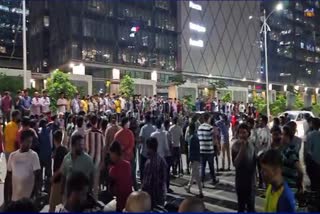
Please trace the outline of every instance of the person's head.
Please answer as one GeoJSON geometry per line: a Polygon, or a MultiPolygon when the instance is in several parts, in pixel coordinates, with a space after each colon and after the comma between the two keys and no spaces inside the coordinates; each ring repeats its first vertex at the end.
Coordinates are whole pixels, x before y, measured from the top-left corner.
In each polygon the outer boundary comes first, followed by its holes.
{"type": "Polygon", "coordinates": [[[92,127],[97,127],[98,123],[98,117],[94,114],[92,115],[91,115],[90,119],[90,123],[92,127]]]}
{"type": "Polygon", "coordinates": [[[76,93],[75,96],[76,99],[79,99],[80,98],[80,94],[78,93],[76,93]]]}
{"type": "Polygon", "coordinates": [[[206,112],[203,116],[203,121],[206,123],[208,123],[210,118],[210,115],[207,113],[206,112]]]}
{"type": "Polygon", "coordinates": [[[205,212],[205,207],[204,202],[200,199],[196,197],[189,197],[185,199],[184,199],[180,205],[179,208],[178,212],[181,213],[192,213],[190,212],[200,213],[205,212]]]}
{"type": "Polygon", "coordinates": [[[104,119],[101,120],[101,128],[102,130],[106,130],[108,125],[108,120],[104,118],[104,119]]]}
{"type": "Polygon", "coordinates": [[[142,191],[134,191],[136,192],[132,192],[127,199],[125,210],[127,212],[139,212],[141,213],[146,212],[150,212],[151,210],[151,199],[150,195],[146,192],[142,191]]]}
{"type": "Polygon", "coordinates": [[[42,93],[43,97],[47,97],[47,90],[44,89],[43,91],[42,89],[42,93]]]}
{"type": "Polygon", "coordinates": [[[278,126],[274,126],[271,130],[272,138],[272,142],[275,143],[279,143],[281,142],[281,138],[282,132],[280,127],[278,126]]]}
{"type": "Polygon", "coordinates": [[[20,150],[23,152],[28,152],[31,147],[33,140],[34,136],[34,132],[31,130],[25,130],[21,132],[20,141],[21,142],[20,145],[20,150]]]}
{"type": "Polygon", "coordinates": [[[147,146],[148,154],[152,156],[157,153],[158,143],[157,139],[153,137],[151,137],[147,139],[146,144],[147,146]]]}
{"type": "Polygon", "coordinates": [[[110,152],[110,158],[113,163],[114,163],[118,162],[121,158],[122,154],[122,150],[121,145],[118,141],[114,141],[110,146],[109,150],[110,152]]]}
{"type": "Polygon", "coordinates": [[[241,124],[240,124],[238,128],[237,135],[240,140],[247,141],[250,136],[251,131],[250,130],[249,126],[247,124],[243,123],[241,124]]]}
{"type": "Polygon", "coordinates": [[[18,96],[22,96],[22,91],[20,90],[18,90],[17,93],[18,96]]]}
{"type": "Polygon", "coordinates": [[[41,119],[39,123],[39,127],[43,129],[45,129],[47,125],[47,120],[45,119],[41,119]]]}
{"type": "Polygon", "coordinates": [[[73,211],[74,212],[78,211],[79,212],[83,211],[84,206],[86,203],[88,196],[87,198],[89,191],[89,180],[86,175],[81,172],[73,172],[67,180],[66,188],[67,194],[67,203],[69,211],[73,211]]]}
{"type": "Polygon", "coordinates": [[[19,110],[15,110],[11,113],[12,121],[16,122],[20,122],[21,118],[21,114],[19,110]]]}
{"type": "Polygon", "coordinates": [[[117,120],[116,117],[116,116],[115,114],[111,115],[110,119],[111,123],[111,124],[115,125],[117,120]]]}
{"type": "Polygon", "coordinates": [[[84,137],[79,134],[76,134],[72,136],[71,139],[72,150],[71,152],[75,155],[81,155],[83,153],[84,149],[84,137]]]}
{"type": "Polygon", "coordinates": [[[161,119],[157,119],[156,121],[156,125],[155,123],[157,129],[161,129],[162,127],[162,120],[161,119]]]}
{"type": "Polygon", "coordinates": [[[273,119],[273,126],[280,126],[280,119],[276,117],[273,119]]]}
{"type": "Polygon", "coordinates": [[[196,132],[196,127],[195,123],[190,123],[189,128],[189,135],[194,135],[196,132]]]}
{"type": "Polygon", "coordinates": [[[251,130],[252,129],[253,129],[255,125],[255,122],[253,118],[248,118],[247,120],[247,124],[251,130]]]}
{"type": "Polygon", "coordinates": [[[318,118],[312,118],[312,123],[311,121],[313,130],[317,130],[317,132],[320,128],[320,119],[318,118]]]}
{"type": "Polygon", "coordinates": [[[22,119],[21,124],[23,128],[27,128],[30,127],[30,118],[26,116],[25,115],[22,119]]]}
{"type": "Polygon", "coordinates": [[[65,95],[63,91],[62,93],[61,91],[60,96],[61,99],[64,98],[65,95]]]}
{"type": "Polygon", "coordinates": [[[289,122],[288,122],[286,126],[288,126],[294,134],[297,132],[297,126],[296,122],[292,121],[291,121],[289,122]]]}
{"type": "Polygon", "coordinates": [[[280,123],[281,124],[279,125],[284,126],[286,122],[286,120],[285,116],[281,116],[279,117],[280,123]]]}
{"type": "Polygon", "coordinates": [[[167,130],[168,131],[170,127],[170,120],[168,119],[164,121],[164,126],[165,130],[167,130]]]}
{"type": "Polygon", "coordinates": [[[178,117],[174,117],[172,123],[173,121],[173,124],[177,125],[178,123],[178,117]]]}
{"type": "Polygon", "coordinates": [[[280,181],[281,181],[282,177],[282,156],[280,151],[279,150],[275,150],[271,149],[273,150],[269,150],[263,154],[260,160],[261,165],[261,169],[263,177],[265,182],[269,184],[275,184],[280,181]]]}
{"type": "Polygon", "coordinates": [[[25,89],[23,92],[24,96],[26,96],[27,98],[28,94],[28,89],[25,89]]]}
{"type": "Polygon", "coordinates": [[[82,128],[84,123],[84,118],[82,116],[78,116],[76,119],[76,124],[78,128],[82,128]]]}
{"type": "Polygon", "coordinates": [[[39,92],[35,91],[34,93],[34,97],[38,98],[39,96],[39,92]]]}
{"type": "Polygon", "coordinates": [[[127,117],[123,117],[121,121],[121,126],[124,128],[128,129],[130,126],[129,118],[127,117]]]}
{"type": "Polygon", "coordinates": [[[286,125],[286,126],[283,127],[282,134],[282,144],[287,145],[288,143],[289,145],[292,140],[294,136],[294,132],[293,132],[292,128],[286,125]]]}
{"type": "Polygon", "coordinates": [[[16,212],[21,213],[19,212],[36,213],[37,211],[37,210],[35,206],[31,200],[32,199],[27,198],[23,198],[17,201],[13,201],[11,202],[6,206],[5,207],[3,211],[6,213],[12,212],[16,212]]]}
{"type": "Polygon", "coordinates": [[[268,123],[268,117],[264,115],[263,114],[260,118],[260,124],[262,128],[266,127],[266,126],[268,123]]]}
{"type": "Polygon", "coordinates": [[[60,145],[62,142],[63,134],[61,130],[56,130],[53,134],[53,138],[55,145],[60,145]]]}
{"type": "Polygon", "coordinates": [[[151,115],[150,114],[146,114],[145,117],[145,123],[148,123],[146,124],[151,123],[151,115]]]}

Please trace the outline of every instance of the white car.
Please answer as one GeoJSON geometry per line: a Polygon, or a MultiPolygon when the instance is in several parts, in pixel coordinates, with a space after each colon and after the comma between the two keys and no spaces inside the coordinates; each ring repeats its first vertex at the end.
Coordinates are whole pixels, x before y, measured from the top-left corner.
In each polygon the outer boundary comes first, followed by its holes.
{"type": "Polygon", "coordinates": [[[314,114],[310,111],[287,111],[282,113],[278,116],[285,116],[283,115],[288,114],[288,116],[292,122],[293,121],[296,122],[297,126],[297,136],[301,138],[303,138],[305,134],[304,120],[304,116],[305,114],[309,114],[312,117],[314,117],[314,114]]]}

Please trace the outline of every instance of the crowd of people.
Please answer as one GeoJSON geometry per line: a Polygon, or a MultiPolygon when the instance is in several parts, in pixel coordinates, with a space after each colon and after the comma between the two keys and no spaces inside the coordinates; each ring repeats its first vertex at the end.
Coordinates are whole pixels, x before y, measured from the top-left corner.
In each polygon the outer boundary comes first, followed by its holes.
{"type": "Polygon", "coordinates": [[[49,212],[108,211],[106,204],[116,199],[116,211],[141,212],[164,210],[167,202],[167,193],[174,192],[170,187],[170,178],[190,174],[190,180],[185,189],[189,194],[195,181],[199,191],[197,197],[184,199],[177,211],[186,212],[203,212],[205,208],[203,200],[206,177],[206,166],[208,162],[212,185],[217,185],[219,181],[216,171],[230,171],[235,167],[235,186],[238,199],[238,212],[255,212],[256,187],[266,189],[265,212],[293,212],[296,208],[294,191],[300,193],[304,191],[303,162],[310,180],[312,191],[319,191],[320,145],[318,141],[320,133],[320,120],[306,115],[306,136],[303,140],[295,136],[297,125],[286,116],[274,119],[273,127],[269,130],[267,117],[262,115],[257,117],[256,110],[251,104],[237,103],[224,103],[216,99],[210,100],[205,104],[200,98],[195,101],[196,111],[207,111],[201,114],[192,112],[179,100],[154,96],[149,98],[138,96],[127,100],[122,96],[103,94],[81,99],[77,93],[72,100],[67,100],[62,92],[56,104],[58,112],[51,112],[52,105],[45,89],[41,94],[36,91],[32,99],[28,94],[28,90],[18,92],[15,98],[11,98],[10,93],[6,91],[1,99],[1,107],[3,118],[3,132],[1,136],[2,151],[5,155],[7,163],[7,173],[4,186],[4,210],[25,211],[33,206],[31,199],[37,202],[43,191],[49,195],[49,212]],[[298,155],[303,143],[304,160],[298,155]],[[182,154],[186,156],[187,165],[183,167],[182,154]],[[218,163],[221,154],[223,163],[218,163]],[[241,120],[236,116],[241,114],[241,120]]]}

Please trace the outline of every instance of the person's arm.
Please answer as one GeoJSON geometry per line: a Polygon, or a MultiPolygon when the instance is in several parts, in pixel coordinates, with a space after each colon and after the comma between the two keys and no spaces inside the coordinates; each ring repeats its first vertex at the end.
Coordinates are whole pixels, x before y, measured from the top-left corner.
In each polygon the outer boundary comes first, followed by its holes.
{"type": "Polygon", "coordinates": [[[8,163],[7,166],[7,173],[6,177],[5,182],[7,182],[8,192],[8,199],[11,200],[12,196],[12,153],[9,157],[8,163]]]}
{"type": "Polygon", "coordinates": [[[144,134],[144,127],[142,127],[139,134],[139,143],[142,144],[145,140],[143,136],[144,134]]]}
{"type": "Polygon", "coordinates": [[[234,151],[234,146],[232,150],[232,155],[233,163],[235,167],[235,168],[239,167],[242,162],[244,159],[246,147],[247,146],[243,143],[241,143],[240,148],[238,152],[235,149],[234,151]]]}
{"type": "Polygon", "coordinates": [[[295,164],[295,166],[298,172],[298,177],[297,184],[298,190],[302,192],[304,191],[303,178],[303,169],[301,164],[300,161],[297,161],[295,164]]]}
{"type": "Polygon", "coordinates": [[[40,170],[35,170],[34,173],[35,180],[34,183],[34,188],[33,193],[36,198],[39,194],[41,190],[41,170],[39,169],[40,170]]]}

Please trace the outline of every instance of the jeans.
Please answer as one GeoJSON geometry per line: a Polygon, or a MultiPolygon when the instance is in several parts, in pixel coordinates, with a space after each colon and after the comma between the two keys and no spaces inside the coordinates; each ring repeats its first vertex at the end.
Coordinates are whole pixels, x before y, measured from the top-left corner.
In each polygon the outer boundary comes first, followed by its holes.
{"type": "Polygon", "coordinates": [[[147,160],[147,158],[142,155],[140,155],[140,162],[139,166],[140,176],[141,183],[142,183],[144,172],[144,167],[147,160]]]}
{"type": "Polygon", "coordinates": [[[239,186],[243,184],[236,184],[236,190],[238,201],[238,212],[246,212],[244,211],[251,212],[255,212],[255,191],[254,184],[247,186],[249,185],[239,186]]]}
{"type": "Polygon", "coordinates": [[[45,173],[44,178],[41,173],[41,177],[42,185],[44,187],[45,191],[49,192],[52,189],[50,188],[52,173],[52,161],[50,157],[48,160],[44,161],[45,160],[40,160],[41,170],[41,172],[42,174],[44,169],[45,173]]]}
{"type": "Polygon", "coordinates": [[[181,167],[182,169],[180,162],[181,155],[180,152],[180,147],[173,147],[172,151],[174,152],[172,152],[173,158],[173,173],[176,174],[177,172],[177,167],[179,170],[179,174],[181,171],[181,167]]]}
{"type": "Polygon", "coordinates": [[[205,179],[205,175],[206,163],[208,162],[209,167],[212,180],[215,181],[216,179],[214,167],[214,154],[200,154],[201,166],[201,170],[202,180],[204,183],[205,179]]]}
{"type": "Polygon", "coordinates": [[[166,181],[167,183],[167,190],[169,190],[170,182],[170,169],[172,165],[172,157],[170,156],[165,158],[167,165],[167,179],[166,177],[167,181],[166,181]]]}
{"type": "Polygon", "coordinates": [[[197,184],[199,189],[200,194],[202,194],[202,188],[200,176],[200,162],[198,161],[193,161],[190,163],[191,169],[191,177],[189,181],[188,187],[187,187],[189,191],[193,183],[193,181],[196,181],[197,184]]]}
{"type": "Polygon", "coordinates": [[[315,162],[310,155],[306,155],[306,171],[310,180],[311,185],[311,189],[312,191],[316,191],[320,193],[320,181],[319,183],[320,177],[320,165],[315,162]]]}
{"type": "Polygon", "coordinates": [[[134,158],[131,162],[131,170],[133,185],[134,190],[136,191],[138,189],[137,185],[136,176],[136,159],[134,158]]]}

